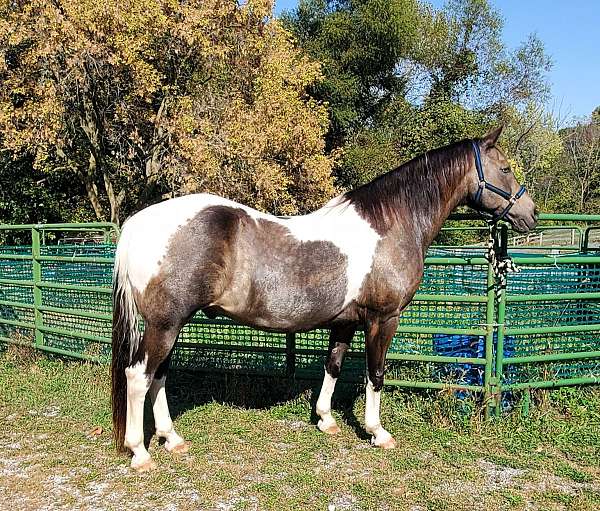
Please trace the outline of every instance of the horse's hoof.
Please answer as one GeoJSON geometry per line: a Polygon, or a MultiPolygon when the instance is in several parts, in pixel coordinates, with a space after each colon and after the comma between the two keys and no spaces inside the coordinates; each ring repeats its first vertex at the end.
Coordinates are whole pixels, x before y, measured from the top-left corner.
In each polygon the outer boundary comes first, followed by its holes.
{"type": "Polygon", "coordinates": [[[342,432],[340,428],[337,424],[333,424],[328,427],[321,430],[322,432],[327,434],[330,435],[336,435],[342,432]]]}
{"type": "Polygon", "coordinates": [[[172,453],[173,454],[180,455],[184,454],[188,452],[191,446],[191,441],[185,441],[183,442],[178,444],[173,447],[170,448],[165,446],[168,452],[172,453]]]}
{"type": "Polygon", "coordinates": [[[393,437],[391,437],[379,443],[378,444],[375,440],[373,443],[374,446],[385,450],[394,449],[397,447],[397,443],[393,437]]]}
{"type": "Polygon", "coordinates": [[[149,472],[157,468],[157,465],[155,461],[150,458],[138,464],[134,464],[132,461],[131,468],[134,470],[139,473],[149,472]]]}
{"type": "Polygon", "coordinates": [[[330,435],[334,435],[338,434],[342,431],[337,424],[333,421],[325,421],[319,420],[317,425],[318,429],[322,432],[330,435]]]}

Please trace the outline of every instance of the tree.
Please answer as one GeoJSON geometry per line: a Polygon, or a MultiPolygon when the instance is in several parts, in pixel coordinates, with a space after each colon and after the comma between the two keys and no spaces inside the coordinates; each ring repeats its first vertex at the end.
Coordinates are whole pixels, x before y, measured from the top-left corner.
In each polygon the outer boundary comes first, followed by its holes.
{"type": "Polygon", "coordinates": [[[595,212],[600,211],[600,125],[594,117],[588,121],[579,122],[576,126],[561,131],[564,143],[564,156],[562,162],[566,171],[566,176],[569,184],[565,191],[572,190],[578,212],[595,212]]]}
{"type": "Polygon", "coordinates": [[[443,9],[438,11],[425,6],[420,31],[419,51],[414,57],[421,65],[422,72],[414,77],[417,89],[425,96],[451,99],[466,107],[497,116],[507,107],[515,108],[522,107],[533,100],[541,104],[549,94],[547,74],[551,67],[551,61],[545,53],[543,43],[533,33],[514,51],[507,50],[502,40],[503,21],[499,12],[493,9],[488,0],[450,0],[443,9]]]}
{"type": "Polygon", "coordinates": [[[340,147],[347,137],[371,122],[374,118],[395,94],[403,95],[406,77],[397,73],[397,64],[411,54],[416,38],[419,12],[417,0],[301,0],[296,11],[284,15],[284,23],[293,32],[299,43],[309,54],[323,63],[324,79],[311,88],[313,96],[319,100],[326,101],[331,109],[331,129],[328,137],[329,147],[340,147]]]}
{"type": "Polygon", "coordinates": [[[304,90],[320,78],[319,66],[293,47],[289,36],[272,17],[272,1],[250,0],[241,6],[234,0],[183,1],[173,0],[51,0],[5,2],[0,10],[0,79],[0,147],[17,157],[31,155],[34,167],[44,172],[64,171],[79,176],[97,218],[120,222],[128,213],[161,198],[196,191],[212,191],[266,210],[288,214],[309,209],[334,195],[331,173],[334,158],[324,153],[323,135],[328,125],[325,107],[307,96],[304,90]]]}
{"type": "Polygon", "coordinates": [[[556,170],[559,166],[563,151],[563,142],[558,132],[558,126],[560,122],[553,114],[544,110],[540,105],[530,102],[523,110],[513,107],[507,107],[504,112],[503,119],[506,124],[503,134],[503,144],[506,150],[512,157],[512,166],[519,180],[524,182],[536,200],[540,201],[544,205],[548,205],[551,183],[556,181],[557,174],[556,170]]]}
{"type": "MultiPolygon", "coordinates": [[[[533,191],[536,201],[544,211],[600,213],[600,124],[594,110],[589,118],[579,120],[569,127],[558,129],[559,122],[548,114],[537,113],[521,124],[526,127],[516,139],[520,146],[517,152],[526,157],[522,161],[532,158],[532,165],[523,167],[532,169],[526,174],[527,183],[533,191]]],[[[511,136],[509,127],[509,139],[515,140],[515,135],[511,136]]]]}
{"type": "Polygon", "coordinates": [[[600,106],[597,106],[592,113],[591,118],[593,123],[597,124],[595,125],[600,125],[600,106]]]}
{"type": "Polygon", "coordinates": [[[402,99],[395,101],[383,112],[375,126],[366,128],[350,138],[344,150],[340,180],[351,187],[356,186],[377,176],[426,151],[452,143],[458,140],[480,136],[483,130],[484,121],[480,115],[464,108],[458,104],[441,98],[432,98],[420,105],[413,105],[402,99]]]}
{"type": "Polygon", "coordinates": [[[85,192],[82,185],[79,186],[75,175],[70,175],[63,171],[53,172],[44,172],[34,169],[30,158],[14,160],[7,155],[0,154],[0,223],[11,224],[46,223],[60,222],[67,218],[72,221],[89,221],[93,214],[85,202],[85,192]]]}
{"type": "Polygon", "coordinates": [[[550,65],[542,44],[534,35],[513,52],[508,51],[502,41],[502,18],[487,0],[452,0],[442,9],[435,9],[428,4],[405,0],[381,2],[377,0],[301,0],[297,10],[285,16],[285,21],[306,51],[323,62],[325,79],[312,90],[313,96],[331,105],[332,127],[328,136],[329,148],[342,148],[344,156],[336,170],[337,181],[344,187],[355,186],[427,150],[464,138],[477,136],[492,126],[524,110],[530,102],[543,102],[548,91],[546,75],[550,65]]]}

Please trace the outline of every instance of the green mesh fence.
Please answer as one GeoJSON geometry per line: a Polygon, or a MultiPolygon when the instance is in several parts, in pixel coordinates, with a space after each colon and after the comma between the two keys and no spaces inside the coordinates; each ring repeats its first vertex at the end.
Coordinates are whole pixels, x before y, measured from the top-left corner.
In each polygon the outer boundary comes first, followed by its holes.
{"type": "MultiPolygon", "coordinates": [[[[575,262],[563,263],[559,256],[547,256],[542,263],[522,264],[520,273],[510,275],[505,296],[503,353],[496,353],[498,306],[488,285],[488,266],[482,259],[485,254],[482,247],[433,248],[429,252],[422,284],[415,299],[403,313],[389,350],[388,378],[398,384],[420,386],[461,385],[491,392],[495,375],[504,386],[541,382],[588,380],[600,377],[599,358],[594,355],[586,358],[563,360],[517,360],[523,357],[539,357],[600,352],[600,263],[594,254],[581,254],[575,262]],[[454,257],[465,258],[455,264],[449,264],[441,259],[454,257]],[[480,363],[466,362],[459,359],[471,359],[480,363]]],[[[56,353],[108,361],[110,357],[112,260],[116,246],[97,239],[74,244],[60,239],[54,243],[42,244],[36,257],[31,246],[0,246],[0,340],[33,345],[56,353]],[[39,281],[35,281],[34,260],[39,261],[39,281]],[[37,304],[34,289],[40,291],[37,304]]],[[[212,320],[199,313],[180,333],[173,361],[175,365],[191,369],[245,372],[313,378],[321,378],[329,333],[321,330],[290,335],[263,332],[237,324],[225,318],[212,320]]],[[[341,377],[348,381],[359,381],[364,373],[364,334],[357,331],[341,377]]],[[[531,255],[517,254],[524,262],[531,255]]]]}
{"type": "MultiPolygon", "coordinates": [[[[45,287],[42,292],[43,304],[41,313],[45,347],[108,360],[110,355],[109,342],[111,334],[111,264],[62,260],[41,262],[41,280],[45,283],[60,284],[66,287],[45,287]],[[74,312],[102,316],[98,317],[81,317],[74,312]],[[83,289],[87,287],[102,288],[105,292],[83,289]]],[[[176,365],[192,369],[258,372],[283,375],[289,370],[285,335],[260,331],[237,324],[225,318],[211,320],[199,313],[180,333],[173,361],[176,365]]],[[[402,314],[398,332],[392,341],[390,353],[436,355],[431,334],[401,332],[404,326],[447,327],[459,329],[466,325],[480,327],[485,324],[486,303],[435,302],[416,299],[402,314]]],[[[485,294],[487,267],[482,265],[430,265],[426,267],[421,293],[454,295],[485,294]]],[[[328,343],[328,331],[318,330],[295,335],[295,372],[297,376],[321,377],[328,343]]],[[[111,244],[41,245],[40,255],[71,258],[114,257],[115,246],[111,244]]],[[[345,378],[359,381],[364,373],[364,334],[357,331],[346,363],[345,378]]],[[[30,281],[32,277],[31,260],[0,260],[0,278],[5,279],[30,281]]],[[[9,284],[2,284],[0,293],[10,302],[34,303],[32,287],[9,284]]],[[[13,305],[0,307],[2,318],[34,323],[33,310],[13,305]]],[[[33,328],[25,329],[12,325],[3,324],[2,336],[8,337],[17,333],[31,337],[33,328]]],[[[31,255],[31,247],[11,247],[3,246],[0,254],[31,255]]],[[[403,374],[401,361],[390,361],[389,374],[399,379],[403,374]]],[[[438,254],[448,255],[452,253],[445,251],[438,254]]]]}
{"type": "MultiPolygon", "coordinates": [[[[600,292],[600,264],[586,264],[586,259],[594,256],[590,254],[579,254],[580,264],[562,264],[560,257],[550,257],[552,264],[542,264],[533,266],[523,265],[520,272],[509,276],[507,284],[507,295],[509,300],[506,305],[505,325],[510,333],[511,357],[532,357],[566,355],[600,351],[600,301],[599,297],[577,299],[577,295],[600,292]],[[526,299],[532,295],[545,295],[553,299],[532,299],[526,299]],[[511,302],[511,297],[523,297],[523,301],[511,302]],[[560,294],[571,294],[568,299],[558,299],[560,294]],[[543,332],[548,329],[575,330],[543,332]],[[537,327],[542,332],[530,332],[537,327]],[[581,331],[576,331],[581,326],[581,331]]],[[[565,360],[517,364],[511,364],[509,357],[503,368],[502,380],[505,385],[600,377],[600,363],[599,359],[565,360]]],[[[525,261],[532,255],[520,254],[521,260],[525,261]]]]}

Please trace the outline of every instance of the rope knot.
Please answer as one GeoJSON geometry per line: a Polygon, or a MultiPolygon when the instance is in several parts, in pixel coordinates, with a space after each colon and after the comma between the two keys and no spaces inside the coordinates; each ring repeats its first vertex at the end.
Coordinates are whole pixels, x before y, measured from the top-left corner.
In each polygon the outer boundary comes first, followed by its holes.
{"type": "Polygon", "coordinates": [[[495,295],[497,300],[501,298],[502,290],[506,289],[507,279],[507,273],[518,273],[520,270],[507,253],[501,248],[497,233],[497,223],[489,222],[489,237],[486,257],[492,268],[495,284],[495,295]]]}

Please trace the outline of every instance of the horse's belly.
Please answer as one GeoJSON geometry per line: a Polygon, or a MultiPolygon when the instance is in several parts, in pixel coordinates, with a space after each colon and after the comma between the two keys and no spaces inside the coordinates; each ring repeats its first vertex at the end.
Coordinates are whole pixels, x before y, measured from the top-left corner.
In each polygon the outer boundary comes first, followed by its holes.
{"type": "Polygon", "coordinates": [[[328,322],[342,311],[344,299],[345,282],[334,283],[329,281],[327,285],[317,285],[297,287],[288,287],[283,277],[279,285],[271,285],[270,281],[253,281],[245,293],[240,290],[226,293],[220,298],[216,304],[225,314],[242,323],[258,328],[284,332],[309,330],[328,322]]]}

